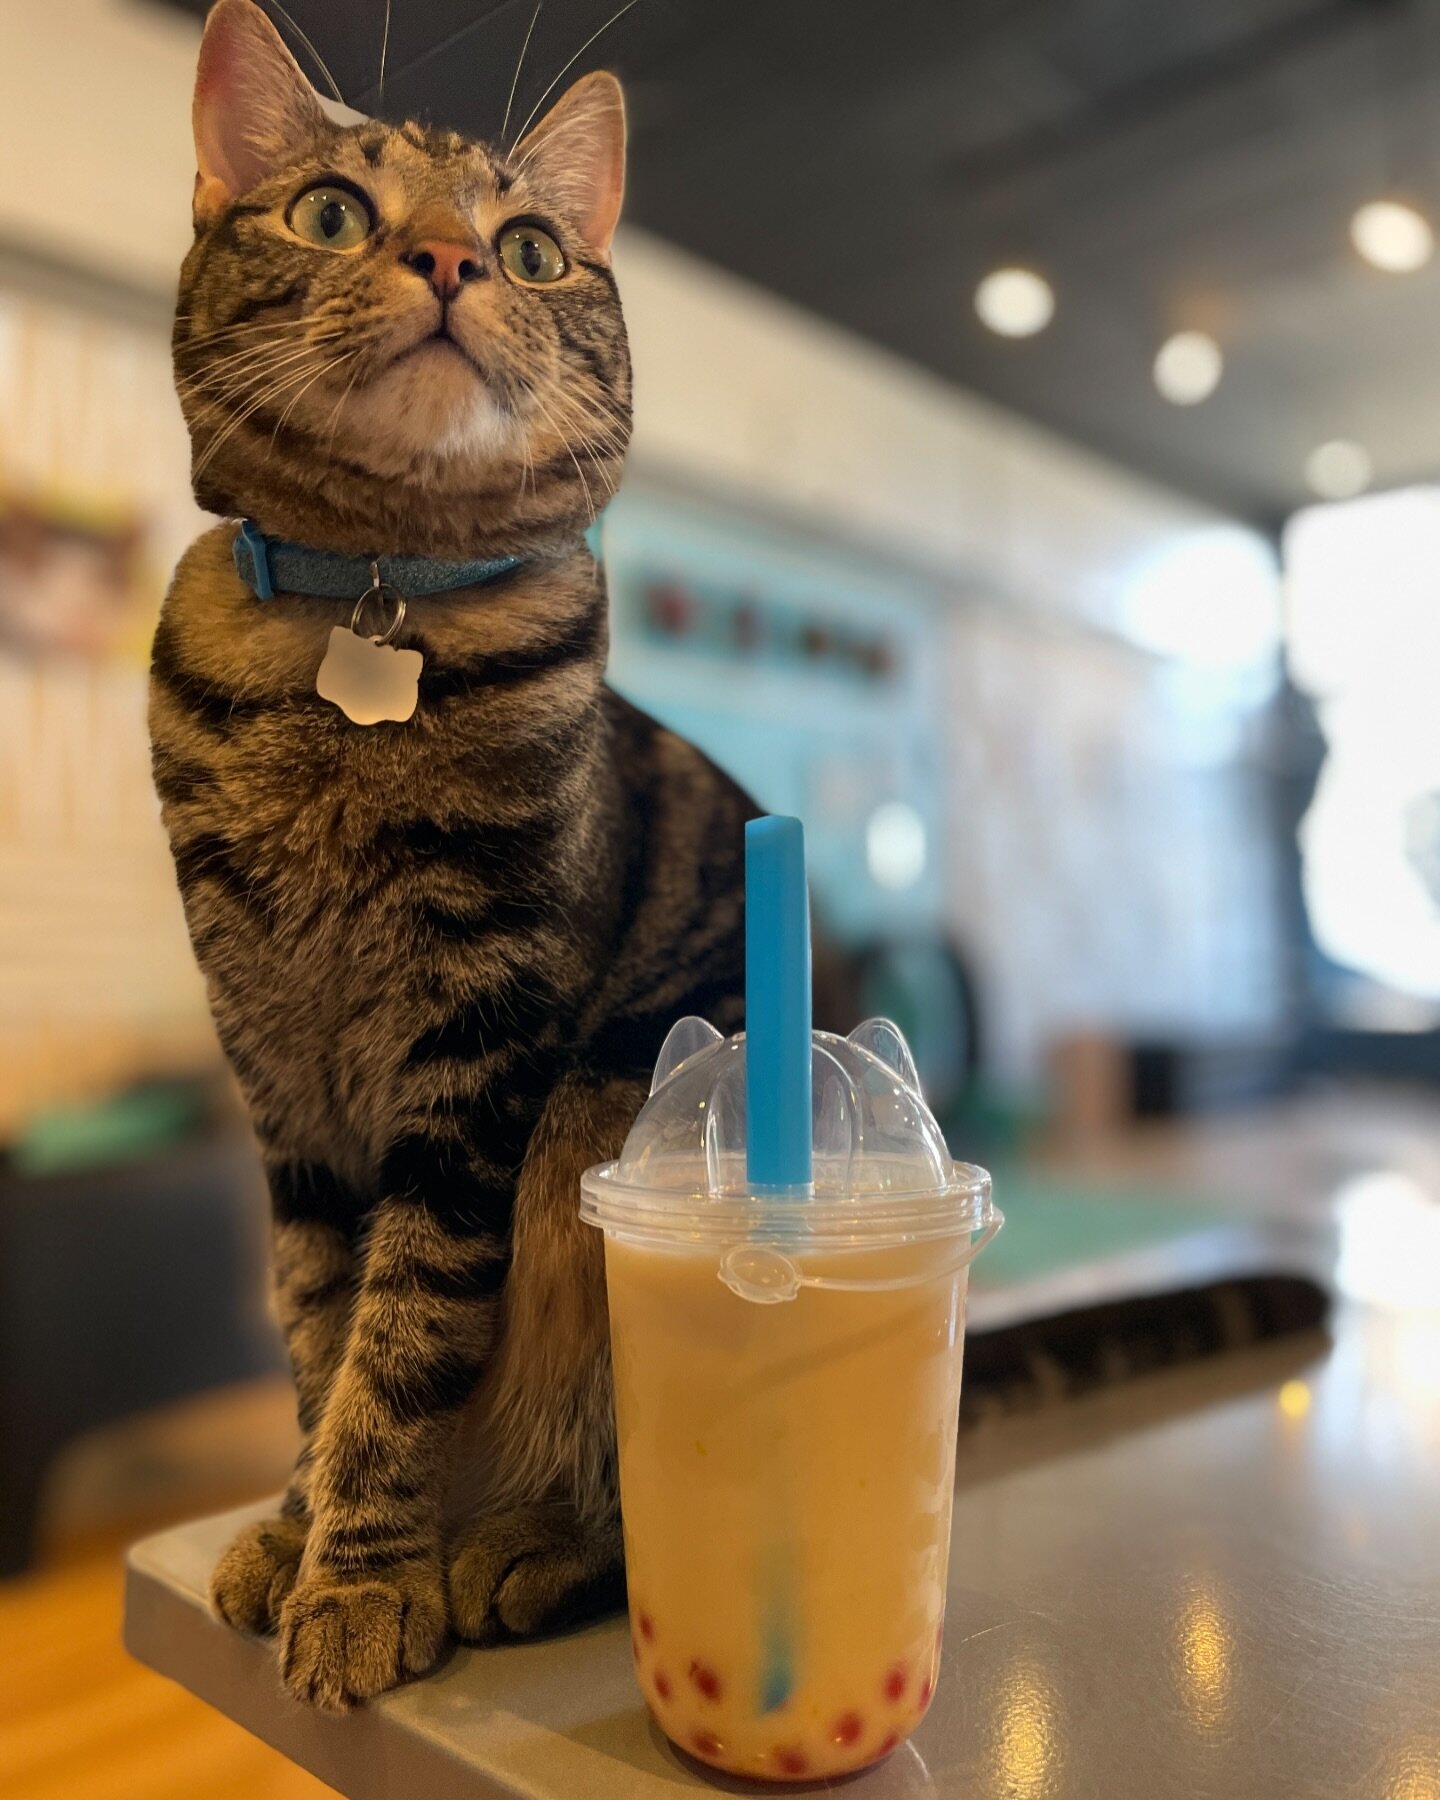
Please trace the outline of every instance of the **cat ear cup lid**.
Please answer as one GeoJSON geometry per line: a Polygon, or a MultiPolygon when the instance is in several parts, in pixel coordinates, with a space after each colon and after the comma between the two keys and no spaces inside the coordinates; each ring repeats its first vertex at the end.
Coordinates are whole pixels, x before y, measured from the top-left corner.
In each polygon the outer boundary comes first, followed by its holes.
{"type": "Polygon", "coordinates": [[[813,1031],[810,1042],[810,1135],[812,1187],[807,1198],[757,1191],[747,1172],[747,1041],[744,1033],[725,1039],[703,1020],[686,1018],[674,1025],[658,1057],[652,1091],[615,1162],[589,1170],[582,1180],[582,1217],[627,1239],[660,1247],[716,1247],[748,1298],[787,1299],[806,1282],[793,1263],[807,1249],[880,1249],[947,1238],[956,1240],[958,1260],[968,1261],[1000,1223],[986,1171],[954,1160],[920,1091],[913,1061],[900,1029],[886,1020],[868,1020],[845,1037],[813,1031]]]}

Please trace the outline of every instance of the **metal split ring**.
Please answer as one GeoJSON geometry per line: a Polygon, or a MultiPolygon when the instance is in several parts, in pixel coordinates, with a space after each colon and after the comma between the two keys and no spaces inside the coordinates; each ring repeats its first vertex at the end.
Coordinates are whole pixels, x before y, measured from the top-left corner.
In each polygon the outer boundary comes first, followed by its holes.
{"type": "Polygon", "coordinates": [[[357,601],[350,620],[350,631],[361,636],[360,625],[365,607],[372,599],[379,602],[383,611],[387,599],[393,599],[396,606],[395,617],[381,635],[371,637],[370,642],[386,646],[396,637],[406,617],[407,605],[406,598],[382,582],[377,562],[371,562],[372,585],[357,601]]]}

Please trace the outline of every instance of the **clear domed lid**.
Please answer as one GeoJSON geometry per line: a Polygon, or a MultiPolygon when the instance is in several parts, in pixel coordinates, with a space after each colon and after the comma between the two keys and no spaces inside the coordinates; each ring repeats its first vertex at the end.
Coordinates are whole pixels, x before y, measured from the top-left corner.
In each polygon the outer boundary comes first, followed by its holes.
{"type": "Polygon", "coordinates": [[[896,1025],[871,1019],[846,1036],[812,1033],[812,1113],[813,1185],[807,1189],[756,1188],[747,1175],[746,1035],[724,1038],[702,1018],[685,1018],[672,1028],[657,1060],[651,1091],[616,1162],[590,1171],[583,1181],[582,1215],[592,1223],[649,1243],[767,1241],[773,1238],[854,1249],[969,1235],[996,1222],[986,1171],[954,1160],[922,1094],[910,1050],[896,1025]]]}

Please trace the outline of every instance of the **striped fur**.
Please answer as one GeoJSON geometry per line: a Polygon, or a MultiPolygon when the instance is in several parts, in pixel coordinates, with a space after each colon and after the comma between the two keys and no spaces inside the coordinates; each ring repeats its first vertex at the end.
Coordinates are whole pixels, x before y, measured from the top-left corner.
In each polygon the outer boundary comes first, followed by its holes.
{"type": "MultiPolygon", "coordinates": [[[[314,694],[315,671],[343,607],[292,597],[259,605],[234,574],[231,524],[209,531],[182,558],[154,642],[151,707],[154,771],[188,920],[220,1036],[250,1108],[271,1188],[277,1310],[294,1366],[304,1447],[280,1517],[244,1533],[215,1571],[216,1608],[243,1629],[279,1629],[282,1676],[297,1697],[341,1709],[430,1666],[451,1627],[474,1639],[545,1628],[617,1593],[621,1573],[603,1271],[598,1244],[577,1222],[579,1171],[618,1151],[668,1023],[691,1011],[733,1030],[741,1010],[743,794],[697,752],[605,688],[606,593],[580,535],[616,475],[629,427],[629,367],[619,303],[605,257],[568,219],[565,182],[541,185],[564,131],[512,156],[413,125],[322,126],[297,92],[278,110],[302,140],[255,189],[219,205],[202,169],[197,240],[184,269],[174,346],[202,504],[304,542],[352,552],[520,553],[529,560],[498,585],[413,603],[400,642],[425,653],[419,708],[409,724],[359,728],[314,694]],[[486,265],[464,327],[474,358],[407,374],[401,322],[430,290],[399,258],[436,229],[463,233],[486,265]],[[285,205],[320,172],[365,184],[381,225],[353,256],[299,244],[284,230],[285,205]],[[493,247],[506,219],[542,215],[566,252],[570,273],[547,289],[508,284],[493,247]],[[295,339],[312,343],[273,395],[244,358],[290,356],[295,339]],[[295,405],[293,370],[330,353],[354,355],[295,405]]],[[[274,58],[246,0],[225,0],[211,20],[274,58]]]]}
{"type": "Polygon", "coordinates": [[[1284,1337],[1317,1331],[1325,1325],[1330,1303],[1322,1289],[1306,1276],[1278,1274],[1241,1276],[1197,1287],[1107,1302],[986,1332],[973,1332],[966,1343],[961,1428],[972,1428],[1005,1418],[1027,1415],[1162,1371],[1284,1337]]]}

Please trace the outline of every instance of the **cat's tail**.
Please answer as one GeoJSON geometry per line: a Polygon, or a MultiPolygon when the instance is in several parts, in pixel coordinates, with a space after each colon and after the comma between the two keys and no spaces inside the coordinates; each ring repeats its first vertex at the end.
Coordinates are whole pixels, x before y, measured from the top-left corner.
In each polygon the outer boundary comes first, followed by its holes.
{"type": "Polygon", "coordinates": [[[1256,1275],[1150,1296],[1108,1302],[990,1331],[975,1332],[967,1339],[960,1415],[962,1428],[996,1416],[1027,1413],[1144,1375],[1281,1337],[1318,1330],[1327,1320],[1331,1299],[1311,1278],[1292,1275],[1256,1275]]]}

